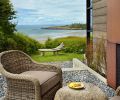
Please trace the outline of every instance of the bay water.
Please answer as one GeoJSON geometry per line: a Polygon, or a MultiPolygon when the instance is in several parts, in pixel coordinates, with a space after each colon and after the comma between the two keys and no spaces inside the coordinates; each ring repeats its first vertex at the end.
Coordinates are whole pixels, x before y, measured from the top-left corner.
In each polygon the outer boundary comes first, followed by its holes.
{"type": "MultiPolygon", "coordinates": [[[[46,29],[42,29],[43,25],[42,27],[41,25],[18,25],[17,27],[17,31],[22,33],[30,37],[39,41],[44,41],[48,39],[49,38],[53,39],[58,38],[72,36],[85,37],[86,35],[86,30],[54,30],[46,29]]],[[[48,27],[46,26],[44,26],[44,27],[48,27]]]]}

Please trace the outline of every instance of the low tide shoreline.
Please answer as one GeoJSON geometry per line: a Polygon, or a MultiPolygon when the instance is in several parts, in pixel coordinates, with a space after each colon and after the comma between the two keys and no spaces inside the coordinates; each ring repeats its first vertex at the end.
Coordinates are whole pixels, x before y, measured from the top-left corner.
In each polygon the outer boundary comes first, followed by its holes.
{"type": "Polygon", "coordinates": [[[50,27],[46,28],[41,28],[41,29],[54,30],[83,30],[80,28],[67,28],[55,27],[50,27]]]}
{"type": "Polygon", "coordinates": [[[17,26],[17,30],[21,33],[22,33],[36,40],[41,42],[42,43],[43,43],[49,38],[53,39],[65,37],[73,36],[82,37],[86,37],[86,30],[67,30],[53,29],[41,29],[39,25],[35,26],[32,26],[29,25],[25,26],[17,26]]]}
{"type": "Polygon", "coordinates": [[[73,24],[60,26],[56,26],[44,27],[42,29],[55,30],[86,30],[86,24],[75,23],[73,24]]]}

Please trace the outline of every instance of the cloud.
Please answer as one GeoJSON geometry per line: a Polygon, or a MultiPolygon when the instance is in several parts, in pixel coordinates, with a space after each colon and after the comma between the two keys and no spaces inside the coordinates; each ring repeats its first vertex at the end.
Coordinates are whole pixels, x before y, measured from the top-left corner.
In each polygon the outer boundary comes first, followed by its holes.
{"type": "Polygon", "coordinates": [[[71,23],[77,22],[86,23],[86,1],[84,0],[53,0],[11,0],[11,3],[12,1],[14,7],[17,12],[17,16],[18,24],[48,24],[46,23],[50,24],[55,23],[57,24],[62,23],[62,24],[71,23]]]}
{"type": "Polygon", "coordinates": [[[34,2],[35,4],[34,0],[11,0],[11,1],[16,9],[20,8],[25,9],[35,9],[36,8],[34,2]]]}

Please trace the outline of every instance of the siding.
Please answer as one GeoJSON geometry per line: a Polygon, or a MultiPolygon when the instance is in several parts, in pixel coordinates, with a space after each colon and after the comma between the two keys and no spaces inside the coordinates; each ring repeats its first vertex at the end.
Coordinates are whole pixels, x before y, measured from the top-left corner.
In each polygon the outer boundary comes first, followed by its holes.
{"type": "MultiPolygon", "coordinates": [[[[95,33],[98,32],[99,32],[98,35],[95,35],[96,38],[96,36],[100,37],[102,33],[103,35],[103,33],[106,34],[107,30],[107,0],[93,0],[93,36],[95,31],[95,33]]],[[[105,34],[104,36],[106,36],[105,34]]]]}
{"type": "Polygon", "coordinates": [[[106,55],[105,57],[106,53],[106,44],[107,40],[106,42],[107,34],[107,0],[93,0],[93,64],[97,67],[99,71],[105,74],[106,74],[106,55]]]}

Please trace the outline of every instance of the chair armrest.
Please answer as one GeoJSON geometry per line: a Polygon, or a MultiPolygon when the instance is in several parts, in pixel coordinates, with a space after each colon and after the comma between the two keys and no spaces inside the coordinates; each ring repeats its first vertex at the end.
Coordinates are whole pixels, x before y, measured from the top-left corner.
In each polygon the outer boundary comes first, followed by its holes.
{"type": "Polygon", "coordinates": [[[116,90],[116,95],[119,96],[120,96],[120,85],[116,90]]]}
{"type": "Polygon", "coordinates": [[[8,89],[7,97],[5,98],[9,99],[18,98],[22,99],[20,98],[24,99],[22,98],[29,99],[34,98],[34,100],[41,100],[40,89],[40,84],[38,80],[34,78],[27,75],[15,74],[10,73],[4,70],[2,73],[4,73],[5,78],[6,76],[8,89]],[[13,96],[12,98],[11,96],[12,94],[13,96]],[[26,91],[27,93],[24,92],[26,91]],[[10,95],[10,98],[9,96],[10,95]]]}

